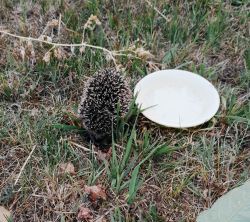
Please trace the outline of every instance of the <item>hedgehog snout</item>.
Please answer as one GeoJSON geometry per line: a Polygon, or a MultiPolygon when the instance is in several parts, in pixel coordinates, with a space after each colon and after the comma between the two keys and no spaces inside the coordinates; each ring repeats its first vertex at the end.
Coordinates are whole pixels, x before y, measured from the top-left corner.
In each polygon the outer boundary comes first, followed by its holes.
{"type": "Polygon", "coordinates": [[[109,148],[111,146],[112,140],[112,136],[107,134],[98,134],[91,132],[89,133],[91,141],[98,147],[102,149],[109,148]]]}

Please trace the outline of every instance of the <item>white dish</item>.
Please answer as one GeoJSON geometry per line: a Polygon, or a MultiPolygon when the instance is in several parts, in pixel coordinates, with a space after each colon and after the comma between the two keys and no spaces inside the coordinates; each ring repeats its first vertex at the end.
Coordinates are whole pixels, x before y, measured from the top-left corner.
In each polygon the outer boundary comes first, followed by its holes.
{"type": "Polygon", "coordinates": [[[187,71],[179,70],[161,70],[148,75],[138,82],[134,90],[134,95],[137,95],[136,103],[142,110],[143,115],[154,122],[164,126],[178,128],[185,128],[197,126],[204,123],[213,117],[218,110],[220,102],[220,98],[218,93],[214,86],[207,80],[199,75],[187,71]]]}

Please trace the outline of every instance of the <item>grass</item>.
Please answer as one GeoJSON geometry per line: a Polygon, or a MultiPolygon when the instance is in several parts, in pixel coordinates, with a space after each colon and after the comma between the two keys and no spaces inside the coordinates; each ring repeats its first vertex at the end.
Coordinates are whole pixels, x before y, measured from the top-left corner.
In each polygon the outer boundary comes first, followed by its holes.
{"type": "Polygon", "coordinates": [[[39,1],[3,0],[0,7],[0,26],[15,34],[38,38],[42,33],[52,38],[53,42],[68,43],[81,43],[83,31],[85,42],[112,50],[134,50],[143,48],[145,52],[149,51],[153,56],[137,55],[142,59],[126,56],[115,56],[116,62],[131,80],[131,88],[141,78],[151,72],[167,68],[180,68],[198,73],[212,82],[219,91],[221,98],[220,110],[212,120],[196,128],[185,130],[177,130],[164,128],[152,123],[139,114],[136,119],[136,111],[131,108],[132,121],[121,121],[113,143],[111,157],[106,159],[100,156],[83,136],[84,132],[76,116],[76,112],[84,81],[98,69],[115,65],[103,51],[84,48],[82,52],[77,48],[61,48],[60,56],[47,44],[32,43],[32,47],[27,42],[5,36],[0,36],[0,191],[0,204],[13,211],[13,221],[76,221],[78,206],[83,205],[91,209],[94,219],[103,218],[99,221],[194,221],[201,211],[211,206],[215,200],[229,190],[241,184],[250,177],[250,136],[249,132],[250,118],[249,88],[250,78],[249,36],[247,23],[249,19],[248,2],[243,0],[213,1],[208,0],[168,2],[160,0],[151,2],[152,7],[145,1],[73,1],[45,0],[39,1]],[[101,184],[107,194],[107,200],[93,204],[84,192],[84,185],[96,185],[101,184]],[[61,175],[58,169],[59,165],[70,161],[75,167],[76,175],[61,175]],[[35,144],[36,148],[15,187],[15,180],[35,144]],[[91,14],[96,15],[102,25],[93,24],[84,30],[84,26],[91,14]],[[59,19],[60,15],[62,23],[59,31],[58,26],[51,23],[52,19],[59,19]],[[44,54],[51,49],[50,63],[43,61],[44,54]],[[166,18],[158,14],[154,7],[158,9],[166,18]]]}

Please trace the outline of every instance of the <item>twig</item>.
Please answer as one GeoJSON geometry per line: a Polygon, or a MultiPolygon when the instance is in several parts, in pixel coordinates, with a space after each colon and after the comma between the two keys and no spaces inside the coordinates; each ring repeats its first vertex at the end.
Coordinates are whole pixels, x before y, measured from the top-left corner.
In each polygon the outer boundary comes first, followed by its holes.
{"type": "MultiPolygon", "coordinates": [[[[98,49],[103,51],[109,54],[115,65],[117,66],[116,63],[114,56],[129,56],[126,54],[118,53],[118,51],[111,51],[107,49],[100,46],[97,46],[89,44],[84,42],[80,43],[69,44],[63,43],[59,43],[51,42],[41,39],[31,37],[27,37],[14,34],[8,32],[3,30],[0,30],[0,33],[16,38],[21,39],[27,41],[32,41],[36,42],[45,43],[51,45],[55,47],[79,47],[83,46],[95,49],[98,49]]],[[[131,55],[128,55],[138,59],[139,57],[131,55]]]]}
{"type": "Polygon", "coordinates": [[[79,36],[81,36],[81,34],[71,29],[70,30],[62,20],[61,23],[63,25],[64,29],[75,34],[79,36]]]}
{"type": "Polygon", "coordinates": [[[85,151],[90,152],[92,152],[96,154],[98,153],[95,151],[93,151],[89,149],[74,142],[70,141],[68,142],[73,145],[78,147],[79,148],[80,148],[85,151]]]}
{"type": "Polygon", "coordinates": [[[145,0],[152,8],[153,6],[153,9],[167,21],[168,21],[167,17],[161,12],[160,13],[159,9],[152,5],[152,4],[149,0],[145,0]]]}
{"type": "Polygon", "coordinates": [[[61,24],[61,12],[59,16],[58,29],[58,38],[60,36],[61,24]]]}
{"type": "Polygon", "coordinates": [[[33,153],[36,147],[36,145],[34,145],[29,155],[23,165],[18,175],[16,180],[15,181],[14,185],[16,185],[21,175],[24,170],[24,169],[28,162],[31,157],[31,156],[33,153]]]}

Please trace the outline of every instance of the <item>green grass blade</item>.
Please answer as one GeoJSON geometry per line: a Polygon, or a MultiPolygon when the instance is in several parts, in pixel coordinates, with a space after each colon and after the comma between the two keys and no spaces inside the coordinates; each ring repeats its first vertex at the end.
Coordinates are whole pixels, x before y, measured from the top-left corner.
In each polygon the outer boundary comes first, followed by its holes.
{"type": "Polygon", "coordinates": [[[131,204],[133,199],[134,199],[135,193],[138,188],[137,187],[138,181],[137,183],[138,179],[138,176],[140,168],[140,164],[136,166],[132,173],[130,182],[129,186],[129,190],[127,202],[130,204],[131,204]]]}
{"type": "Polygon", "coordinates": [[[133,128],[127,144],[126,147],[125,153],[123,157],[120,169],[123,170],[125,167],[129,159],[130,155],[133,142],[133,139],[135,135],[135,129],[133,128]]]}

